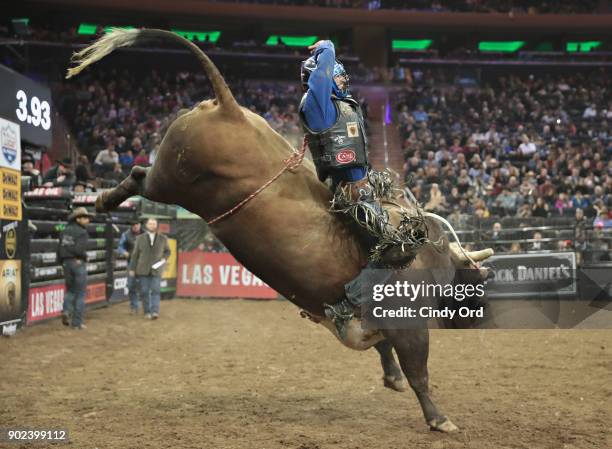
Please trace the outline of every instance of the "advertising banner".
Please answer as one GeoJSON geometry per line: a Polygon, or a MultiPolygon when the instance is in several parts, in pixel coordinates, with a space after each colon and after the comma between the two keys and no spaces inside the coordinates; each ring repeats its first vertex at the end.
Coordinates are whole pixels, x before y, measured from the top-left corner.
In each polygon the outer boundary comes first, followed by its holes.
{"type": "Polygon", "coordinates": [[[188,252],[179,252],[178,263],[178,275],[177,296],[206,298],[210,297],[223,298],[275,298],[279,295],[275,291],[245,268],[229,253],[214,253],[196,250],[188,252]]]}
{"type": "Polygon", "coordinates": [[[168,245],[170,249],[170,255],[166,263],[165,268],[163,272],[161,277],[164,279],[172,279],[176,278],[177,274],[177,243],[176,239],[168,238],[168,245]]]}
{"type": "Polygon", "coordinates": [[[21,138],[19,125],[10,121],[0,118],[0,167],[19,172],[21,169],[21,138]]]}
{"type": "Polygon", "coordinates": [[[576,296],[577,292],[576,283],[576,258],[574,252],[553,252],[549,253],[534,253],[494,255],[482,265],[493,269],[494,277],[488,281],[486,291],[489,298],[520,298],[525,299],[534,298],[568,296],[576,296]]]}
{"type": "Polygon", "coordinates": [[[114,272],[113,287],[108,301],[114,302],[125,301],[128,297],[128,279],[127,272],[114,272]]]}
{"type": "Polygon", "coordinates": [[[21,221],[22,217],[21,194],[21,180],[20,171],[4,168],[0,168],[0,219],[21,221]]]}
{"type": "Polygon", "coordinates": [[[61,315],[65,293],[65,285],[61,282],[48,285],[40,286],[31,286],[29,292],[27,322],[29,324],[61,315]]]}
{"type": "Polygon", "coordinates": [[[104,281],[100,282],[97,282],[87,285],[85,303],[90,304],[95,303],[106,300],[106,285],[104,281]]]}
{"type": "Polygon", "coordinates": [[[0,323],[9,322],[20,319],[23,311],[22,300],[22,285],[21,280],[22,276],[20,260],[0,260],[0,323]]]}
{"type": "MultiPolygon", "coordinates": [[[[39,286],[31,286],[29,292],[27,322],[29,324],[55,317],[60,316],[63,309],[63,304],[66,292],[65,285],[63,282],[39,286]]],[[[85,303],[90,304],[106,300],[106,287],[105,282],[97,282],[87,285],[85,303]]]]}

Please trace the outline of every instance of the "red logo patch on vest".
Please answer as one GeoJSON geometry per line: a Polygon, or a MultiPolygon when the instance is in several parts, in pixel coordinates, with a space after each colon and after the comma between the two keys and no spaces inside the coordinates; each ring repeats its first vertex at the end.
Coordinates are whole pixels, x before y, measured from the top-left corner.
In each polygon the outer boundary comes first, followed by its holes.
{"type": "Polygon", "coordinates": [[[336,156],[336,161],[340,164],[346,164],[352,162],[356,160],[356,156],[355,152],[351,149],[347,149],[340,151],[336,156]]]}

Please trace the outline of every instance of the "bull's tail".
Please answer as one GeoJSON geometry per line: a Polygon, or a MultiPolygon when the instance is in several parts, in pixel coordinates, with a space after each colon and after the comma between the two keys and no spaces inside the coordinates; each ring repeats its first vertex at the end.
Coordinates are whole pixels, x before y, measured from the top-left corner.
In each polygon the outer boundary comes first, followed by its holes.
{"type": "Polygon", "coordinates": [[[186,47],[197,57],[210,80],[218,102],[227,112],[236,114],[240,113],[240,109],[223,77],[215,65],[203,51],[192,42],[170,31],[157,29],[121,29],[115,28],[84,49],[73,54],[71,61],[75,66],[68,69],[66,79],[78,74],[88,66],[100,60],[117,49],[143,43],[156,39],[171,40],[186,47]]]}

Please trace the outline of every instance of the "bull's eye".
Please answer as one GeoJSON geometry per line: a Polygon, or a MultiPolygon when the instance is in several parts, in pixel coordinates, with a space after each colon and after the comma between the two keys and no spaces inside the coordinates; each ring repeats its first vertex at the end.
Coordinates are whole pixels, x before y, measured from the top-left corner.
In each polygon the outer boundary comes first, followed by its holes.
{"type": "Polygon", "coordinates": [[[219,100],[215,99],[214,98],[213,103],[216,107],[218,105],[218,101],[219,100]]]}

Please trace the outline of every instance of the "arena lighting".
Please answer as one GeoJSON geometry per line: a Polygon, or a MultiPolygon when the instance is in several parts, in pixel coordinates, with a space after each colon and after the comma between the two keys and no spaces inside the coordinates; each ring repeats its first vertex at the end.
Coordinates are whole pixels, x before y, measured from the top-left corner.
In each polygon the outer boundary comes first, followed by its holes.
{"type": "Polygon", "coordinates": [[[11,19],[13,23],[21,23],[26,26],[29,25],[29,18],[14,18],[12,19],[11,19]]]}
{"type": "Polygon", "coordinates": [[[479,51],[486,52],[507,52],[509,53],[517,51],[525,45],[525,41],[481,41],[478,45],[479,51]]]}
{"type": "Polygon", "coordinates": [[[431,45],[433,41],[430,39],[410,40],[402,39],[393,39],[392,42],[392,50],[424,50],[428,49],[431,45]]]}
{"type": "Polygon", "coordinates": [[[94,24],[82,23],[80,23],[78,28],[77,30],[77,34],[82,35],[95,35],[98,25],[94,24]]]}
{"type": "Polygon", "coordinates": [[[313,44],[317,41],[317,36],[296,36],[276,35],[272,35],[267,38],[266,45],[273,46],[279,45],[281,40],[284,45],[296,47],[305,47],[309,46],[313,44]]]}
{"type": "Polygon", "coordinates": [[[589,52],[594,49],[598,48],[603,43],[600,41],[584,41],[580,42],[566,42],[566,52],[589,52]]]}
{"type": "Polygon", "coordinates": [[[189,40],[193,41],[197,40],[203,42],[207,40],[212,43],[216,43],[221,35],[221,31],[192,31],[175,29],[171,29],[171,31],[189,40]]]}
{"type": "Polygon", "coordinates": [[[540,42],[535,49],[535,51],[542,52],[550,52],[554,51],[554,48],[552,43],[550,42],[540,42]]]}

